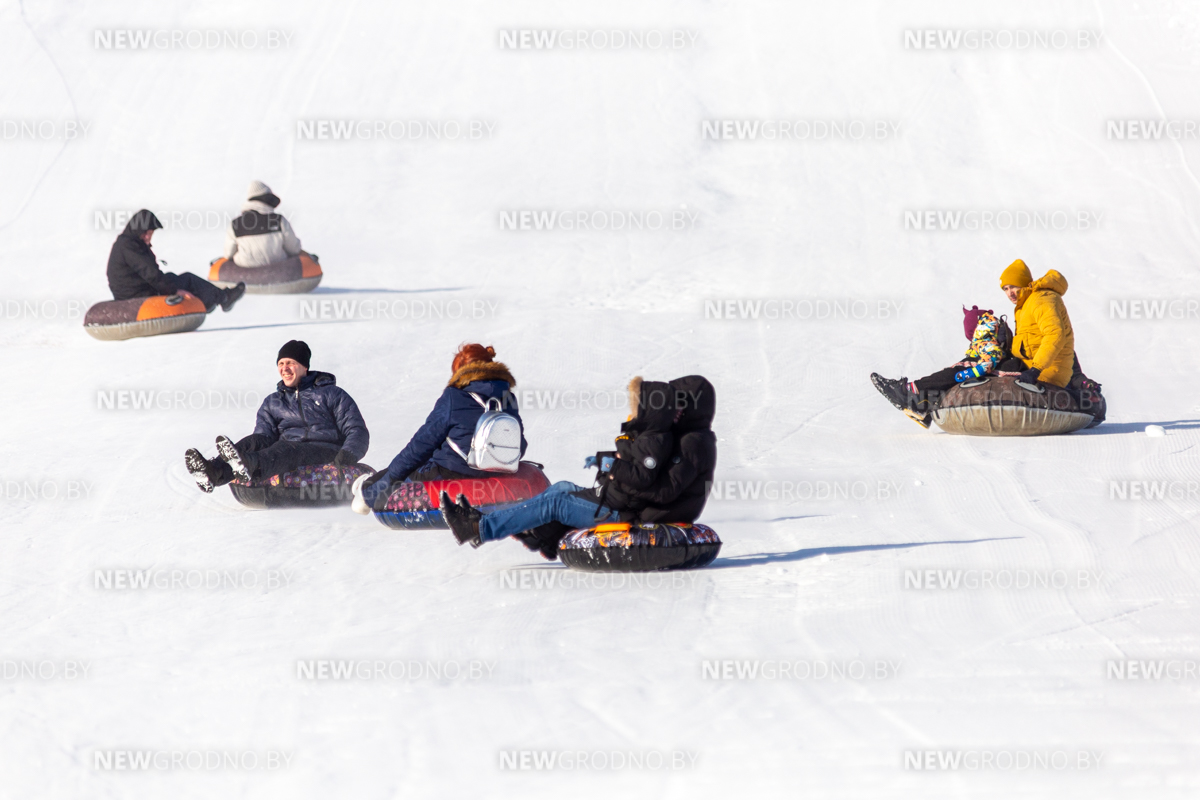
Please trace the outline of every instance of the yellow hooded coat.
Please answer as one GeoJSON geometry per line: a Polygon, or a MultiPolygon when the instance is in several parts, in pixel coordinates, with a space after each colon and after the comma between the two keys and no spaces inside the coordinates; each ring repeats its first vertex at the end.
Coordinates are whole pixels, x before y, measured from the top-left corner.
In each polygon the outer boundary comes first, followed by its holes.
{"type": "Polygon", "coordinates": [[[1039,380],[1064,388],[1072,377],[1074,360],[1074,338],[1073,329],[1062,298],[1068,287],[1067,280],[1058,271],[1050,270],[1041,278],[1020,291],[1014,315],[1015,329],[1012,348],[1013,356],[1019,358],[1030,368],[1038,368],[1042,370],[1039,380]]]}

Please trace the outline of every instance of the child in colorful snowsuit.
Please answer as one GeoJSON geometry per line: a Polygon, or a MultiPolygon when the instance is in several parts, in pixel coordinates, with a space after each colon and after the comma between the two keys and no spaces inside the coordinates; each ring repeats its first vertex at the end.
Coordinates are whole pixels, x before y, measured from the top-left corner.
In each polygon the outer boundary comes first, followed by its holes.
{"type": "Polygon", "coordinates": [[[958,383],[994,372],[1007,355],[1001,333],[1008,326],[990,310],[982,310],[974,306],[969,310],[964,307],[964,333],[970,341],[970,347],[960,362],[920,379],[910,382],[905,378],[889,380],[872,373],[872,380],[878,390],[898,408],[925,427],[929,426],[933,412],[938,406],[943,395],[958,383]]]}

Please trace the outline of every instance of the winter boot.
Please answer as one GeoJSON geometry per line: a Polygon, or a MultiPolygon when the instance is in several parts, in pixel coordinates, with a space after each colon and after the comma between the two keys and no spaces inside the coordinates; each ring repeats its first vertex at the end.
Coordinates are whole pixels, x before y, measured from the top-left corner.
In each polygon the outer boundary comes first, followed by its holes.
{"type": "Polygon", "coordinates": [[[557,521],[552,521],[533,529],[517,534],[512,537],[517,539],[531,551],[538,552],[547,560],[552,561],[557,560],[557,554],[559,542],[572,528],[557,521]]]}
{"type": "Polygon", "coordinates": [[[363,515],[368,515],[372,512],[372,508],[365,501],[363,497],[363,487],[371,478],[375,477],[375,473],[366,473],[358,477],[352,484],[352,498],[351,509],[356,513],[363,515]]]}
{"type": "Polygon", "coordinates": [[[251,469],[246,462],[246,458],[241,455],[232,441],[224,436],[217,436],[216,441],[217,449],[220,457],[231,469],[235,478],[246,483],[250,483],[252,479],[251,474],[251,469]]]}
{"type": "Polygon", "coordinates": [[[246,286],[244,282],[239,282],[236,286],[223,290],[223,296],[220,302],[221,307],[224,312],[229,312],[244,294],[246,290],[246,286]]]}
{"type": "Polygon", "coordinates": [[[227,463],[219,459],[208,460],[196,449],[192,448],[187,450],[185,454],[185,464],[189,472],[196,481],[200,489],[206,493],[212,493],[216,487],[222,486],[230,482],[233,478],[232,471],[227,463]]]}
{"type": "Polygon", "coordinates": [[[907,416],[926,428],[930,425],[932,418],[929,401],[921,397],[913,388],[906,378],[895,380],[884,378],[876,373],[871,373],[871,380],[876,389],[890,402],[907,416]]]}
{"type": "Polygon", "coordinates": [[[911,405],[911,394],[907,377],[896,380],[884,378],[876,373],[872,373],[870,377],[874,386],[884,397],[898,409],[903,411],[911,405]]]}
{"type": "Polygon", "coordinates": [[[482,515],[479,511],[471,507],[463,495],[459,495],[458,503],[451,502],[449,494],[443,490],[440,499],[440,506],[444,519],[452,531],[459,545],[470,543],[473,548],[479,548],[482,544],[479,532],[479,521],[482,515]]]}

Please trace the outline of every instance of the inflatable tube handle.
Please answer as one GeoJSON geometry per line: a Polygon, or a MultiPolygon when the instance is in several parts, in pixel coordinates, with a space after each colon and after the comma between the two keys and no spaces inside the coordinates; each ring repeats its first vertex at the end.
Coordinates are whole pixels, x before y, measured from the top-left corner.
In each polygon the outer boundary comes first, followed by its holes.
{"type": "Polygon", "coordinates": [[[1046,393],[1045,388],[1037,385],[1029,384],[1019,380],[1015,381],[1015,385],[1033,393],[1041,395],[1046,393]]]}

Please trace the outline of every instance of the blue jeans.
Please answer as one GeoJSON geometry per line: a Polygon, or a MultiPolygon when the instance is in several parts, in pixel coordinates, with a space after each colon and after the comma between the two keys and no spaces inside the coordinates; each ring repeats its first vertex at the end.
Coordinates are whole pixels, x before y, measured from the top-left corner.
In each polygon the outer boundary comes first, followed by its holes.
{"type": "Polygon", "coordinates": [[[588,528],[594,525],[617,520],[617,513],[607,508],[598,507],[597,503],[571,494],[586,489],[567,481],[562,481],[554,484],[541,494],[519,504],[485,514],[479,522],[480,539],[485,542],[499,540],[520,532],[532,529],[552,521],[557,521],[574,529],[588,528]],[[599,509],[600,519],[595,519],[599,509]]]}

